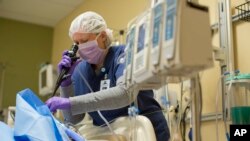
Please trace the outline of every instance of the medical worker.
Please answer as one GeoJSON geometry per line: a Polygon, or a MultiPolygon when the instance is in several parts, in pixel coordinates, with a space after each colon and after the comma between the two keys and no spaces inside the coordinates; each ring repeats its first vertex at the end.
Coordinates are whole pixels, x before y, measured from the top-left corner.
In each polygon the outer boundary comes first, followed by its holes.
{"type": "MultiPolygon", "coordinates": [[[[89,11],[77,16],[72,22],[69,31],[69,35],[74,43],[78,44],[79,48],[78,52],[82,60],[72,64],[71,60],[67,55],[67,51],[64,52],[62,59],[58,65],[58,70],[61,71],[63,67],[70,67],[69,77],[61,83],[60,91],[60,97],[51,97],[46,103],[52,112],[54,112],[58,109],[63,110],[63,114],[66,121],[75,124],[82,120],[84,117],[84,113],[88,112],[93,120],[93,124],[98,126],[106,124],[97,112],[99,109],[101,113],[109,122],[119,117],[128,115],[128,108],[131,103],[128,92],[123,82],[123,73],[125,65],[124,63],[120,63],[119,59],[124,53],[124,46],[111,46],[112,35],[112,31],[108,29],[105,21],[99,14],[89,11]]],[[[137,103],[140,115],[146,116],[151,122],[154,128],[157,139],[157,141],[168,141],[170,136],[168,126],[160,106],[154,98],[152,89],[147,91],[140,91],[137,97],[137,103]]]]}

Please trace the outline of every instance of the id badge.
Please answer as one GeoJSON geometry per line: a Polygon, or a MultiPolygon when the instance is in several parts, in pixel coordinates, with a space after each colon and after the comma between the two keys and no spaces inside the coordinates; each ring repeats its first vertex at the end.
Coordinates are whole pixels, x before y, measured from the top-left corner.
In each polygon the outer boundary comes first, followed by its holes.
{"type": "Polygon", "coordinates": [[[100,89],[101,90],[105,90],[110,88],[110,79],[104,79],[106,80],[101,80],[100,89]]]}

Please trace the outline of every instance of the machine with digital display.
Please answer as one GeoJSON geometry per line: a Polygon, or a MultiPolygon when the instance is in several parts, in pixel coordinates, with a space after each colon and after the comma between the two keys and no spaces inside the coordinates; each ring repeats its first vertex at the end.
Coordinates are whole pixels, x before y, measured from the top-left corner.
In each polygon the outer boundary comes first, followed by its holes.
{"type": "Polygon", "coordinates": [[[163,25],[163,29],[161,59],[161,74],[168,76],[189,76],[205,69],[213,66],[213,64],[211,34],[208,8],[197,4],[192,3],[188,1],[174,0],[166,0],[165,3],[165,7],[163,25]]]}
{"type": "Polygon", "coordinates": [[[151,32],[152,36],[151,41],[152,43],[150,47],[151,48],[150,55],[151,59],[150,64],[155,68],[154,72],[157,73],[158,73],[159,69],[161,54],[161,49],[162,47],[161,40],[163,32],[163,23],[164,1],[160,1],[156,3],[152,9],[152,16],[151,23],[152,21],[151,32]]]}
{"type": "Polygon", "coordinates": [[[134,50],[133,77],[132,79],[135,83],[140,89],[156,89],[160,87],[161,85],[161,80],[159,76],[155,75],[154,70],[155,72],[155,68],[151,65],[150,64],[152,58],[150,57],[151,51],[152,40],[151,39],[151,30],[152,22],[151,20],[152,16],[152,12],[153,11],[150,10],[146,11],[138,18],[137,23],[136,30],[137,34],[136,38],[137,38],[134,50]]]}
{"type": "Polygon", "coordinates": [[[125,51],[126,57],[125,55],[126,62],[125,66],[127,67],[124,69],[125,79],[125,83],[128,87],[132,86],[133,82],[132,81],[132,74],[133,64],[134,48],[136,41],[136,25],[132,22],[131,23],[128,27],[128,31],[126,41],[126,46],[125,51]]]}

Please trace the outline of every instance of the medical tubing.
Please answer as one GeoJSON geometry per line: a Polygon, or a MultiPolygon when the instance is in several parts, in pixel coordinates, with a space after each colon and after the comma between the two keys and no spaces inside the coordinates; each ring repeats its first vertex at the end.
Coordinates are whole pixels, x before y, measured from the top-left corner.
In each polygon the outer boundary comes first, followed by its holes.
{"type": "MultiPolygon", "coordinates": [[[[167,106],[166,104],[166,109],[169,109],[170,107],[170,103],[169,96],[170,98],[169,94],[170,94],[167,81],[166,82],[166,77],[164,77],[163,80],[162,84],[163,82],[163,91],[162,92],[166,95],[164,96],[168,97],[169,104],[167,106]]],[[[170,121],[170,118],[168,110],[167,113],[167,121],[170,121]]],[[[170,125],[169,128],[170,132],[172,130],[170,125]]],[[[161,110],[162,112],[166,110],[161,110]]]]}
{"type": "MultiPolygon", "coordinates": [[[[218,82],[218,86],[216,98],[216,140],[219,141],[219,137],[218,122],[218,103],[219,89],[219,85],[222,80],[225,76],[225,74],[223,75],[221,75],[220,78],[218,82]]],[[[230,139],[228,131],[226,125],[226,119],[223,120],[226,134],[227,141],[228,140],[230,139]]],[[[231,89],[232,83],[232,78],[229,83],[229,84],[228,88],[226,92],[229,97],[229,93],[231,89]]],[[[229,102],[228,99],[226,104],[228,107],[229,102]]]]}
{"type": "Polygon", "coordinates": [[[216,101],[216,119],[215,117],[216,121],[216,141],[219,141],[219,136],[218,123],[218,103],[219,89],[221,87],[219,87],[221,80],[222,78],[223,80],[223,75],[221,76],[220,77],[217,83],[217,88],[216,101]]]}
{"type": "MultiPolygon", "coordinates": [[[[199,103],[197,104],[199,104],[198,108],[199,106],[199,111],[200,117],[202,117],[202,110],[203,104],[202,97],[202,93],[201,80],[200,74],[197,74],[197,78],[199,90],[199,103]]],[[[201,118],[200,120],[199,122],[201,122],[201,118]]],[[[201,75],[203,74],[202,72],[201,75]]]]}
{"type": "MultiPolygon", "coordinates": [[[[227,139],[229,138],[230,140],[230,136],[227,135],[229,135],[227,126],[226,119],[224,119],[224,126],[226,131],[226,135],[227,139]]],[[[230,97],[229,93],[231,89],[232,84],[232,80],[230,80],[229,86],[226,93],[227,93],[227,96],[230,97]]],[[[230,104],[229,97],[227,100],[227,103],[226,103],[228,107],[230,104]]]]}
{"type": "Polygon", "coordinates": [[[179,114],[179,118],[178,129],[178,131],[181,125],[182,113],[182,106],[183,92],[183,82],[181,82],[181,94],[180,103],[180,107],[179,112],[180,110],[179,114]]]}
{"type": "Polygon", "coordinates": [[[178,111],[178,123],[175,133],[176,131],[176,134],[180,133],[181,135],[180,136],[181,140],[183,140],[181,132],[181,128],[180,125],[181,127],[182,117],[182,105],[183,91],[183,82],[181,82],[181,90],[180,105],[178,111]]]}
{"type": "MultiPolygon", "coordinates": [[[[164,83],[163,91],[164,91],[166,97],[168,97],[168,102],[169,102],[167,106],[166,104],[166,108],[169,109],[170,107],[169,94],[170,94],[169,90],[168,85],[167,83],[164,83]]],[[[168,113],[167,116],[168,122],[170,118],[168,113]]]]}
{"type": "MultiPolygon", "coordinates": [[[[167,101],[168,99],[168,104],[167,102],[165,106],[167,106],[164,108],[169,109],[170,109],[170,101],[169,96],[170,98],[169,94],[170,94],[168,86],[168,83],[166,83],[166,80],[164,76],[163,83],[163,92],[162,90],[163,94],[165,94],[167,101]]],[[[165,118],[167,118],[167,121],[170,121],[170,116],[168,111],[167,114],[164,114],[165,118]]],[[[160,111],[165,112],[168,110],[164,111],[166,110],[164,109],[160,111]]],[[[170,132],[172,130],[170,125],[169,128],[170,132]]]]}
{"type": "Polygon", "coordinates": [[[63,68],[58,77],[56,83],[52,96],[52,97],[55,96],[56,92],[60,85],[62,81],[65,74],[67,74],[70,68],[63,68]]]}
{"type": "MultiPolygon", "coordinates": [[[[71,67],[63,67],[56,81],[56,84],[54,90],[52,94],[52,97],[55,96],[56,92],[64,79],[65,74],[67,74],[69,72],[70,68],[71,67]]],[[[74,43],[72,46],[71,50],[69,50],[67,54],[71,59],[72,63],[70,64],[72,64],[79,58],[75,56],[77,55],[76,54],[78,50],[78,45],[74,43]]]]}
{"type": "MultiPolygon", "coordinates": [[[[113,135],[114,135],[117,140],[118,141],[119,141],[119,138],[115,133],[109,123],[106,119],[101,113],[99,110],[97,112],[102,119],[108,127],[110,131],[112,134],[113,135]]],[[[85,78],[80,71],[79,67],[77,65],[76,68],[81,77],[84,81],[87,86],[92,93],[93,93],[93,90],[85,78]]]]}
{"type": "MultiPolygon", "coordinates": [[[[132,94],[132,96],[133,96],[131,100],[133,100],[134,95],[136,98],[134,101],[134,105],[135,106],[131,107],[133,105],[130,105],[130,108],[133,108],[134,112],[134,116],[132,117],[133,119],[132,123],[133,121],[133,129],[137,129],[137,126],[136,117],[139,113],[140,112],[138,108],[137,109],[138,105],[137,96],[139,93],[139,89],[137,89],[135,88],[132,94]]],[[[134,140],[138,139],[137,138],[137,134],[134,133],[134,140]]],[[[132,103],[131,101],[130,103],[132,103]]]]}
{"type": "MultiPolygon", "coordinates": [[[[230,79],[228,88],[226,92],[228,98],[227,101],[227,105],[229,108],[230,104],[231,101],[229,101],[229,98],[231,94],[230,93],[231,88],[234,76],[235,76],[233,72],[233,75],[230,77],[233,79],[230,79]]],[[[226,132],[226,135],[228,139],[228,134],[227,136],[228,132],[228,131],[226,123],[226,119],[224,119],[224,124],[226,132]]],[[[230,137],[229,136],[229,138],[230,138],[230,137]]]]}
{"type": "MultiPolygon", "coordinates": [[[[180,125],[181,129],[181,133],[183,141],[187,140],[186,139],[185,137],[186,135],[186,124],[185,120],[188,112],[190,112],[187,110],[190,110],[190,102],[189,102],[184,109],[183,112],[181,119],[181,124],[180,125]]],[[[182,98],[180,99],[183,99],[184,90],[183,87],[183,81],[181,84],[181,92],[182,98]]],[[[182,105],[181,107],[183,107],[182,105]]],[[[191,122],[190,123],[191,125],[191,122]]]]}
{"type": "Polygon", "coordinates": [[[200,110],[199,108],[200,116],[200,121],[199,121],[201,124],[202,112],[203,105],[202,92],[201,79],[201,78],[199,74],[197,75],[198,77],[198,82],[199,90],[199,94],[200,98],[199,96],[200,100],[199,106],[200,110]]]}

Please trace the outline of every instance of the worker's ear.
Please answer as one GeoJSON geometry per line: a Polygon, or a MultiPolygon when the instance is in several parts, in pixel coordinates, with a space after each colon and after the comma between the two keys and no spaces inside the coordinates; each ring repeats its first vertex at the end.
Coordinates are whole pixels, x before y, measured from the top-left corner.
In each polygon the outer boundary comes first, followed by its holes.
{"type": "Polygon", "coordinates": [[[107,33],[105,31],[101,31],[103,32],[100,32],[100,37],[103,42],[105,42],[107,39],[107,33]]]}

